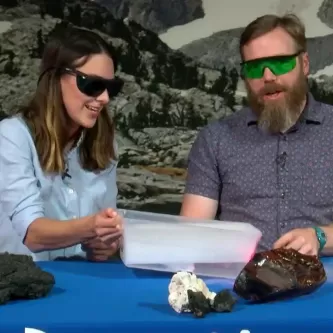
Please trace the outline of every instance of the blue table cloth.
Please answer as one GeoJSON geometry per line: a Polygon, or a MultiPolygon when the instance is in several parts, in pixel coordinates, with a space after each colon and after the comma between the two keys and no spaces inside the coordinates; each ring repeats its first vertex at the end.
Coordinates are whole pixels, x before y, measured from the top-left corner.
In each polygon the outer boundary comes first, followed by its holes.
{"type": "MultiPolygon", "coordinates": [[[[297,298],[273,303],[257,305],[248,305],[240,301],[231,313],[213,313],[202,319],[194,319],[191,314],[176,314],[168,304],[168,285],[172,274],[129,269],[119,262],[103,263],[69,262],[48,262],[40,263],[41,267],[55,275],[56,285],[48,297],[42,299],[27,301],[16,301],[0,307],[0,333],[24,333],[26,328],[38,329],[48,333],[116,333],[131,332],[154,333],[162,332],[175,333],[179,332],[204,333],[280,333],[285,332],[314,333],[333,332],[333,259],[324,259],[329,281],[314,293],[297,298]]],[[[232,287],[232,281],[206,279],[207,284],[214,290],[232,287]]]]}

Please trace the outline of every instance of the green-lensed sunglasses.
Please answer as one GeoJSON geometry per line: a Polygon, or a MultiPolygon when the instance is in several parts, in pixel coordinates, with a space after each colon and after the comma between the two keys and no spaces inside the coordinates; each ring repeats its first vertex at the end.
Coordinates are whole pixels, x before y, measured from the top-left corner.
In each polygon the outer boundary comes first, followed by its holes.
{"type": "Polygon", "coordinates": [[[259,79],[263,77],[265,68],[268,68],[273,74],[277,76],[285,74],[291,71],[295,68],[296,64],[296,57],[302,52],[297,52],[296,54],[288,55],[283,55],[270,57],[262,58],[246,61],[241,63],[241,74],[243,78],[252,79],[259,79]]]}

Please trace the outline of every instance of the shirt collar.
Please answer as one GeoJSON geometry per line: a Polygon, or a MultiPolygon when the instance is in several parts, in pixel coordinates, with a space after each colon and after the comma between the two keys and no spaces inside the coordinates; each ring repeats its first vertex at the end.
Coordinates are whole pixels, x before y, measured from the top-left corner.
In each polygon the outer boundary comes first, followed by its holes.
{"type": "Polygon", "coordinates": [[[77,150],[78,148],[82,143],[85,135],[85,131],[83,130],[82,130],[79,138],[76,142],[67,152],[65,150],[65,157],[67,158],[73,154],[73,152],[77,150]]]}
{"type": "Polygon", "coordinates": [[[316,101],[311,93],[308,93],[307,98],[307,103],[301,115],[300,120],[302,122],[317,124],[321,124],[323,122],[324,118],[324,113],[320,111],[319,103],[320,102],[316,101]]]}
{"type": "MultiPolygon", "coordinates": [[[[324,119],[324,115],[321,111],[320,113],[320,109],[318,106],[318,101],[316,101],[311,93],[307,93],[307,101],[304,109],[300,116],[299,120],[301,123],[312,124],[318,124],[318,125],[322,123],[324,119]]],[[[247,125],[249,126],[258,124],[257,123],[257,117],[255,113],[250,109],[249,108],[249,113],[247,119],[247,125]]]]}

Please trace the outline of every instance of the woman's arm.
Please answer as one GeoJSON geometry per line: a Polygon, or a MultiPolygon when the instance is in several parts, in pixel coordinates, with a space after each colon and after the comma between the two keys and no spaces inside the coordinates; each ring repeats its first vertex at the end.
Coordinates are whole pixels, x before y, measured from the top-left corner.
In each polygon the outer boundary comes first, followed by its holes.
{"type": "Polygon", "coordinates": [[[35,220],[30,224],[25,235],[23,242],[30,250],[34,252],[68,247],[82,242],[95,236],[90,225],[92,225],[94,216],[89,216],[84,218],[62,221],[54,220],[42,217],[35,220]]]}
{"type": "Polygon", "coordinates": [[[93,216],[84,218],[66,221],[59,221],[46,218],[44,214],[44,207],[33,164],[33,144],[29,132],[19,119],[13,118],[0,121],[0,208],[4,214],[6,214],[12,222],[14,228],[21,238],[23,243],[32,251],[38,251],[61,248],[73,245],[81,242],[90,237],[95,236],[93,228],[93,216]]]}

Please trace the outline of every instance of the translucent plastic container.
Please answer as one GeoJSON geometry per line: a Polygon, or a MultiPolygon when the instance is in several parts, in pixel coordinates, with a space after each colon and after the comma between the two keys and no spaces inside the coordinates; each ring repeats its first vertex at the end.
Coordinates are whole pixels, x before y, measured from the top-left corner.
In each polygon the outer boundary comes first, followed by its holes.
{"type": "Polygon", "coordinates": [[[180,270],[192,271],[197,275],[226,278],[235,278],[254,254],[262,234],[258,229],[247,223],[191,219],[178,216],[135,211],[131,210],[119,210],[124,218],[124,239],[122,253],[122,260],[127,267],[161,271],[176,272],[180,270]]]}

